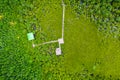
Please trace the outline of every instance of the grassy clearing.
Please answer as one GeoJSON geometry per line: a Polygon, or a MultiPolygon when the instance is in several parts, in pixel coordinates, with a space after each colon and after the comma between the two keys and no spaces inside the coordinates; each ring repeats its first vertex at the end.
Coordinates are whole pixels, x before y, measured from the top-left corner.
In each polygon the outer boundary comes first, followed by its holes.
{"type": "Polygon", "coordinates": [[[105,37],[104,34],[101,33],[97,31],[96,26],[94,23],[89,22],[89,19],[86,18],[82,16],[78,17],[75,15],[70,7],[67,7],[66,12],[65,35],[65,46],[64,44],[65,63],[66,69],[71,72],[80,72],[87,69],[89,71],[93,73],[95,72],[100,73],[107,76],[111,75],[115,76],[119,76],[120,69],[118,68],[120,67],[119,64],[120,51],[119,49],[120,47],[119,40],[115,39],[114,40],[111,36],[105,37]]]}
{"type": "Polygon", "coordinates": [[[98,33],[96,27],[95,29],[95,25],[91,23],[82,16],[78,17],[76,17],[76,16],[69,7],[67,7],[66,11],[66,15],[65,32],[65,43],[64,47],[65,53],[64,51],[65,55],[65,63],[66,61],[65,65],[68,64],[70,64],[67,66],[71,68],[70,69],[76,72],[76,71],[79,72],[82,68],[82,66],[84,63],[87,68],[88,64],[92,69],[92,65],[93,67],[95,60],[96,62],[96,59],[99,55],[100,54],[99,45],[98,43],[100,42],[98,33]]]}

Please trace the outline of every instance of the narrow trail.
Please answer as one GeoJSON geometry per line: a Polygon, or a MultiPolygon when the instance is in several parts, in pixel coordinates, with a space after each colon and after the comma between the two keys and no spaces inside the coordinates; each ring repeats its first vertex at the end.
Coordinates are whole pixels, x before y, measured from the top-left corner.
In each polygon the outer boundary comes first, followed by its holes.
{"type": "Polygon", "coordinates": [[[65,21],[64,23],[65,19],[65,5],[63,1],[63,0],[62,1],[63,8],[63,12],[62,23],[62,39],[64,39],[64,25],[65,21]]]}
{"type": "MultiPolygon", "coordinates": [[[[57,39],[59,40],[54,40],[42,43],[38,44],[34,44],[34,41],[32,44],[33,47],[35,47],[47,44],[57,43],[58,41],[59,45],[59,48],[56,48],[56,55],[58,53],[57,49],[59,49],[61,51],[61,44],[64,44],[64,26],[65,14],[65,5],[63,0],[62,1],[63,10],[62,13],[63,11],[62,16],[62,33],[60,34],[62,34],[61,38],[57,39]]],[[[61,52],[59,53],[61,54],[61,52]]]]}
{"type": "MultiPolygon", "coordinates": [[[[62,35],[61,39],[65,40],[64,39],[64,26],[65,14],[65,5],[63,0],[62,1],[63,10],[62,17],[62,35]]],[[[39,46],[42,45],[54,43],[59,42],[58,40],[51,40],[53,41],[43,42],[45,43],[35,44],[33,42],[33,47],[39,46]]],[[[62,47],[60,45],[59,43],[59,47],[62,47]]]]}

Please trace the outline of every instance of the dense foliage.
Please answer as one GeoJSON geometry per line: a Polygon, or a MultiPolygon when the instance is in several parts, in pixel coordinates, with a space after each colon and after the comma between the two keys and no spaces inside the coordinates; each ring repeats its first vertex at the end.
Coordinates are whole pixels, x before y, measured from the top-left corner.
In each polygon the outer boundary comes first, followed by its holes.
{"type": "Polygon", "coordinates": [[[120,54],[120,42],[118,38],[120,37],[119,24],[120,20],[119,13],[120,13],[119,8],[119,4],[120,6],[119,0],[79,0],[81,1],[75,0],[65,0],[66,6],[65,29],[65,43],[62,47],[63,53],[60,57],[55,55],[55,50],[58,44],[45,45],[33,48],[31,43],[40,43],[51,40],[58,39],[61,35],[61,29],[62,9],[61,0],[0,0],[0,80],[111,80],[116,80],[120,79],[119,75],[120,69],[120,62],[119,58],[120,54]],[[32,32],[35,34],[35,41],[27,41],[27,33],[32,32]],[[111,38],[111,36],[107,37],[103,37],[112,34],[117,39],[111,38]],[[96,31],[98,28],[101,32],[96,31]]]}
{"type": "Polygon", "coordinates": [[[104,32],[106,36],[111,35],[115,38],[119,38],[120,36],[119,34],[120,30],[119,24],[120,22],[120,0],[70,0],[70,3],[74,9],[77,13],[77,14],[82,15],[82,14],[87,15],[85,16],[91,20],[89,21],[94,21],[97,25],[98,30],[104,32]]]}

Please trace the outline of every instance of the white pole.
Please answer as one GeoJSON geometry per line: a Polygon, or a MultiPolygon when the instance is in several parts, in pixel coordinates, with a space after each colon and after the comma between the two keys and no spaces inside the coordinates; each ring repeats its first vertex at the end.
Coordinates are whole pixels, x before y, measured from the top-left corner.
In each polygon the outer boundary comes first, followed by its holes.
{"type": "Polygon", "coordinates": [[[46,42],[39,44],[34,45],[36,44],[33,44],[33,47],[42,45],[54,43],[58,42],[58,40],[54,40],[52,41],[46,42]]]}
{"type": "Polygon", "coordinates": [[[62,38],[64,38],[64,24],[65,12],[65,5],[63,0],[62,1],[63,8],[63,12],[62,23],[62,38]]]}

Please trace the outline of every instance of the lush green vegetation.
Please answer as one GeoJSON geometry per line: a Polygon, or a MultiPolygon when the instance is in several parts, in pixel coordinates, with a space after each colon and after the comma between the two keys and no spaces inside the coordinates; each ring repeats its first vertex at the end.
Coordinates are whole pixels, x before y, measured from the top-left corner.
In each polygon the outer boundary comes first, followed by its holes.
{"type": "Polygon", "coordinates": [[[88,18],[90,18],[90,21],[94,21],[97,25],[98,30],[104,32],[102,33],[106,33],[104,35],[108,36],[111,35],[115,38],[119,38],[119,34],[120,30],[118,22],[119,24],[120,22],[120,9],[119,11],[120,7],[119,8],[120,4],[120,0],[70,0],[70,3],[76,12],[76,13],[81,15],[83,14],[88,18]]]}
{"type": "Polygon", "coordinates": [[[120,23],[119,25],[120,20],[119,13],[120,13],[119,8],[120,3],[119,0],[65,0],[66,7],[65,20],[65,44],[62,45],[63,54],[60,56],[55,56],[55,50],[58,44],[53,44],[45,45],[33,48],[31,43],[40,43],[51,40],[55,40],[61,37],[61,32],[62,10],[61,0],[4,0],[0,0],[0,80],[62,80],[116,80],[120,80],[120,23]],[[27,33],[32,32],[35,34],[35,41],[27,41],[27,33]]]}

